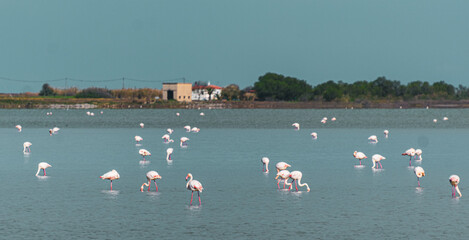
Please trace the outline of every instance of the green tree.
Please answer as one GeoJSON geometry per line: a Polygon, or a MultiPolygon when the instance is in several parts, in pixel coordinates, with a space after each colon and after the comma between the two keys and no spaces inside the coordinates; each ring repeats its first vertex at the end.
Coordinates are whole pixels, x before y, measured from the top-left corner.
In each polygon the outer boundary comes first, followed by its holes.
{"type": "Polygon", "coordinates": [[[223,99],[230,100],[239,100],[240,98],[241,92],[238,85],[234,84],[230,84],[222,90],[221,94],[221,98],[223,99]]]}
{"type": "Polygon", "coordinates": [[[216,90],[210,87],[207,87],[206,89],[209,96],[209,101],[211,101],[211,98],[213,91],[216,90]]]}
{"type": "Polygon", "coordinates": [[[56,95],[53,88],[47,83],[46,83],[44,84],[43,85],[41,91],[39,93],[40,96],[52,96],[56,95]]]}
{"type": "Polygon", "coordinates": [[[267,73],[264,75],[259,77],[258,81],[254,85],[254,89],[257,95],[260,100],[274,100],[293,101],[298,100],[307,95],[311,94],[312,90],[311,85],[307,84],[306,81],[297,79],[292,77],[284,77],[283,75],[272,73],[267,73]]]}

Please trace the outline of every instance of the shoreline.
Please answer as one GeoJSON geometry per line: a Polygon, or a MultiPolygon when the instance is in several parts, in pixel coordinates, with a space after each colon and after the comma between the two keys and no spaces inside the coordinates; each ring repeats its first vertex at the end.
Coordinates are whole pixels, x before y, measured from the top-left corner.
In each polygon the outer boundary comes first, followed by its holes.
{"type": "Polygon", "coordinates": [[[409,108],[446,108],[469,108],[469,100],[420,100],[404,101],[366,100],[351,102],[334,101],[330,102],[317,101],[305,102],[260,101],[195,101],[188,103],[183,103],[171,101],[170,102],[164,101],[148,102],[141,99],[136,100],[116,99],[100,99],[52,98],[36,98],[14,97],[4,97],[0,99],[0,109],[96,109],[144,109],[210,109],[339,109],[343,108],[366,109],[388,109],[409,108]]]}

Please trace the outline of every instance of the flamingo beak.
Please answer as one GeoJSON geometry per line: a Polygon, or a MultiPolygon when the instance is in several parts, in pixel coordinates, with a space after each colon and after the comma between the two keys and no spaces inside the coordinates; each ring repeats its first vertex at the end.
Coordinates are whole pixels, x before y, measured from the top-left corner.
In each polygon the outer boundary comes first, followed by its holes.
{"type": "Polygon", "coordinates": [[[425,173],[422,173],[422,176],[425,176],[425,173]]]}

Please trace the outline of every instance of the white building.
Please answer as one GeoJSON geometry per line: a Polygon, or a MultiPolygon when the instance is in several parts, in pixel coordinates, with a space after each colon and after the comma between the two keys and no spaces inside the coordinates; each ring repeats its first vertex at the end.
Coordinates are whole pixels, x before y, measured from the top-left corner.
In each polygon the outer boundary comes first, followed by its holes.
{"type": "Polygon", "coordinates": [[[217,96],[221,96],[222,89],[223,88],[215,85],[210,85],[210,83],[206,86],[202,86],[196,85],[192,86],[192,100],[198,100],[202,101],[215,100],[217,99],[217,96]],[[207,89],[209,88],[213,89],[213,91],[211,95],[209,95],[207,89]]]}

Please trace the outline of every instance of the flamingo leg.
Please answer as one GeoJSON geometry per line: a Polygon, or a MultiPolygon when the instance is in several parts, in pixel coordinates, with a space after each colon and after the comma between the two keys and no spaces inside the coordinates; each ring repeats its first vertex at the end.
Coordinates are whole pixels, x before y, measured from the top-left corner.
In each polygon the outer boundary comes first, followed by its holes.
{"type": "Polygon", "coordinates": [[[193,196],[193,192],[192,190],[191,198],[190,205],[192,205],[193,196]]]}
{"type": "Polygon", "coordinates": [[[201,205],[200,192],[198,191],[199,205],[201,205]]]}
{"type": "Polygon", "coordinates": [[[171,153],[169,156],[169,160],[171,160],[171,153]]]}
{"type": "Polygon", "coordinates": [[[279,184],[280,180],[280,179],[278,179],[278,184],[277,182],[278,188],[279,190],[280,188],[279,184]]]}
{"type": "Polygon", "coordinates": [[[382,170],[382,168],[383,168],[381,163],[379,162],[378,162],[382,170]]]}
{"type": "Polygon", "coordinates": [[[112,192],[112,179],[110,185],[110,189],[112,192]]]}
{"type": "Polygon", "coordinates": [[[150,190],[151,184],[150,186],[151,182],[152,181],[148,181],[148,191],[147,189],[148,193],[150,190]]]}
{"type": "Polygon", "coordinates": [[[154,179],[154,183],[156,188],[156,192],[158,192],[158,187],[155,180],[154,179]]]}
{"type": "Polygon", "coordinates": [[[294,179],[295,183],[296,190],[298,193],[297,181],[295,180],[294,179]]]}
{"type": "Polygon", "coordinates": [[[285,185],[287,180],[285,178],[284,180],[284,184],[283,188],[285,189],[285,185]]]}
{"type": "Polygon", "coordinates": [[[417,178],[418,180],[418,187],[420,187],[420,183],[419,178],[417,178]]]}
{"type": "Polygon", "coordinates": [[[362,165],[361,160],[360,158],[359,163],[359,165],[362,165]]]}

